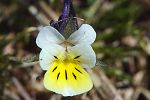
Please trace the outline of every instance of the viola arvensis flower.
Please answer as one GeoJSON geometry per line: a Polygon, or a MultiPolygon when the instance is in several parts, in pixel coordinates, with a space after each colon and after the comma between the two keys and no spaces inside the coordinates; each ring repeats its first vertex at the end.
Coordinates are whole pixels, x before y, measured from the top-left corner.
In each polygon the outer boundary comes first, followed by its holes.
{"type": "MultiPolygon", "coordinates": [[[[76,31],[71,34],[68,38],[64,37],[62,33],[63,33],[66,25],[67,25],[67,21],[65,20],[66,21],[62,20],[70,17],[70,15],[75,16],[72,12],[70,12],[70,9],[73,9],[71,5],[71,1],[69,0],[65,0],[65,3],[69,1],[70,1],[70,3],[66,5],[70,7],[69,10],[70,13],[64,15],[66,16],[63,19],[64,13],[62,15],[60,18],[62,22],[56,25],[47,26],[40,30],[36,40],[36,44],[42,49],[40,53],[39,60],[40,65],[43,70],[47,70],[47,71],[44,76],[44,84],[45,88],[51,91],[55,92],[64,96],[72,96],[80,94],[89,91],[93,86],[92,80],[88,74],[84,69],[85,68],[91,68],[95,66],[96,61],[96,57],[95,53],[92,48],[91,45],[95,40],[96,36],[96,32],[94,30],[90,25],[86,24],[82,24],[80,28],[76,28],[76,31]]],[[[71,21],[74,23],[75,27],[79,27],[76,25],[76,20],[71,21]]],[[[66,9],[64,6],[64,11],[66,13],[66,9]]]]}

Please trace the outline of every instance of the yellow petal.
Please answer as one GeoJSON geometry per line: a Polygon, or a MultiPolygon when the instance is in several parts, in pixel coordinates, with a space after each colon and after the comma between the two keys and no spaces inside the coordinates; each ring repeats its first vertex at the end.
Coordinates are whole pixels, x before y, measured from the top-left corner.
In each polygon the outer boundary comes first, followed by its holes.
{"type": "Polygon", "coordinates": [[[59,94],[62,94],[64,96],[72,96],[76,95],[89,91],[93,86],[91,79],[87,72],[80,66],[77,63],[68,61],[55,61],[53,64],[48,70],[45,74],[44,79],[44,84],[45,88],[46,88],[51,91],[55,92],[59,94]]]}

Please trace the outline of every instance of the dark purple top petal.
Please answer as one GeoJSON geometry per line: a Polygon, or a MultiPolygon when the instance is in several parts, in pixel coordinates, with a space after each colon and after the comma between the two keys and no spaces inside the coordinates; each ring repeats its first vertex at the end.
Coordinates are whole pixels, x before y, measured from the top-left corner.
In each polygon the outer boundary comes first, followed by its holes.
{"type": "Polygon", "coordinates": [[[68,22],[68,20],[70,17],[73,23],[74,27],[76,27],[76,30],[78,28],[77,19],[75,18],[76,16],[72,3],[72,0],[64,0],[64,5],[62,13],[58,20],[58,22],[51,21],[50,24],[52,26],[56,29],[61,33],[63,33],[66,26],[68,22]]]}

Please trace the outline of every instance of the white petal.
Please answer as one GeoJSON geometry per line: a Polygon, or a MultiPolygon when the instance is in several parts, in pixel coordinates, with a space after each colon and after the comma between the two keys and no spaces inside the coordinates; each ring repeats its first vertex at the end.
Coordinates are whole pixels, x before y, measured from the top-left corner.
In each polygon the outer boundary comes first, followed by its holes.
{"type": "Polygon", "coordinates": [[[68,39],[68,41],[75,45],[78,44],[83,43],[87,44],[91,44],[95,41],[96,37],[96,33],[94,29],[92,28],[93,27],[87,24],[83,24],[82,26],[81,24],[81,27],[71,35],[68,39]]]}
{"type": "Polygon", "coordinates": [[[39,61],[40,65],[43,70],[48,70],[49,66],[50,67],[54,60],[55,60],[57,59],[53,56],[56,56],[59,60],[59,57],[60,53],[64,53],[65,51],[66,50],[62,47],[58,45],[50,45],[52,46],[48,46],[44,48],[42,48],[42,49],[39,56],[39,61]]]}
{"type": "Polygon", "coordinates": [[[96,62],[96,57],[95,53],[90,45],[84,44],[79,44],[73,47],[70,47],[68,51],[70,54],[74,54],[75,56],[73,57],[81,56],[75,60],[78,60],[79,61],[81,66],[84,68],[91,68],[95,66],[96,62]]]}
{"type": "Polygon", "coordinates": [[[50,46],[52,44],[59,44],[63,42],[65,40],[63,36],[54,28],[50,26],[45,26],[47,27],[42,28],[39,33],[36,39],[36,43],[38,47],[43,48],[44,46],[48,46],[49,45],[50,46]]]}

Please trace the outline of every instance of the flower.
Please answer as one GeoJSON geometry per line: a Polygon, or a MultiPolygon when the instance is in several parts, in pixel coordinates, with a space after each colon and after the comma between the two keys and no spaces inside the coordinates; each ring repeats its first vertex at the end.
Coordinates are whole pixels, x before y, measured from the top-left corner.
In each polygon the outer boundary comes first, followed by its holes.
{"type": "Polygon", "coordinates": [[[47,89],[63,95],[66,96],[71,96],[83,93],[90,90],[91,89],[93,85],[91,80],[89,76],[85,70],[82,68],[91,68],[95,66],[96,60],[96,56],[91,46],[90,46],[94,41],[96,37],[96,34],[94,30],[91,26],[87,24],[83,24],[78,30],[73,33],[72,34],[68,39],[66,39],[54,28],[50,26],[47,26],[42,29],[39,33],[36,40],[37,45],[42,49],[40,53],[40,55],[39,59],[40,65],[43,70],[48,70],[45,75],[44,78],[44,85],[47,89]]]}
{"type": "Polygon", "coordinates": [[[39,60],[40,65],[43,70],[47,70],[47,71],[44,76],[44,84],[45,88],[51,91],[55,92],[64,96],[72,96],[80,94],[89,91],[93,86],[92,80],[88,74],[84,69],[85,68],[91,68],[95,66],[96,61],[96,57],[95,53],[92,48],[91,45],[95,40],[96,36],[96,32],[94,30],[90,25],[86,24],[82,24],[80,28],[79,29],[75,19],[71,19],[76,15],[72,11],[73,9],[72,4],[70,0],[65,0],[64,4],[68,7],[64,7],[64,13],[61,15],[60,19],[64,20],[60,23],[54,24],[50,26],[46,26],[41,29],[36,39],[36,43],[38,47],[42,49],[40,53],[39,60]],[[69,35],[64,35],[66,31],[68,23],[70,23],[69,20],[72,23],[75,30],[71,31],[69,35]]]}
{"type": "Polygon", "coordinates": [[[78,30],[73,33],[72,34],[68,39],[66,39],[54,28],[50,26],[47,26],[42,29],[39,33],[36,40],[37,45],[42,49],[40,53],[39,59],[40,65],[43,70],[48,70],[45,75],[44,78],[44,85],[47,89],[55,92],[64,96],[71,96],[80,94],[89,91],[92,87],[93,85],[91,80],[89,76],[85,70],[82,68],[91,68],[95,66],[96,61],[96,57],[95,53],[90,45],[94,42],[96,37],[96,33],[93,28],[89,25],[87,24],[83,24],[78,30]]]}

